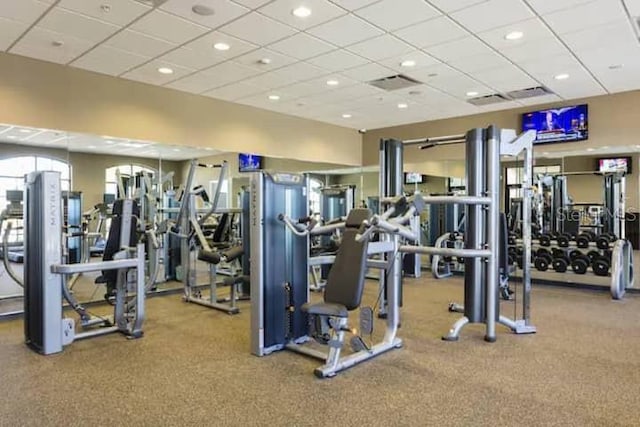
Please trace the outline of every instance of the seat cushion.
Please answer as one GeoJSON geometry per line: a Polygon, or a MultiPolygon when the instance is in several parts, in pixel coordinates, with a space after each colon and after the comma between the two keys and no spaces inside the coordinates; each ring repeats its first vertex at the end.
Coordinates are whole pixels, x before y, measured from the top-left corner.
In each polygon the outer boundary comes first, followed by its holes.
{"type": "Polygon", "coordinates": [[[310,304],[306,303],[301,307],[302,311],[307,313],[311,315],[319,315],[337,317],[344,318],[348,317],[348,310],[344,305],[328,303],[322,303],[310,304]]]}
{"type": "Polygon", "coordinates": [[[212,264],[216,264],[220,263],[220,256],[218,252],[212,251],[207,251],[201,248],[198,252],[198,260],[199,260],[212,264]]]}

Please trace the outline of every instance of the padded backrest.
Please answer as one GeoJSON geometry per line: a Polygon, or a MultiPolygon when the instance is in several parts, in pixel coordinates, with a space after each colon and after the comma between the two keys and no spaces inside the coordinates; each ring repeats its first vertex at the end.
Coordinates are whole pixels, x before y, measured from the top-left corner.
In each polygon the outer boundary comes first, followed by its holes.
{"type": "Polygon", "coordinates": [[[508,225],[507,221],[506,214],[500,212],[499,224],[498,222],[499,230],[499,268],[504,274],[508,274],[508,225]]]}
{"type": "Polygon", "coordinates": [[[212,239],[213,243],[220,243],[224,241],[224,236],[227,225],[229,218],[229,213],[224,213],[220,216],[218,224],[213,234],[212,239]]]}
{"type": "Polygon", "coordinates": [[[325,303],[343,304],[348,310],[352,310],[360,306],[364,286],[366,269],[368,238],[360,242],[356,241],[356,236],[362,228],[362,221],[371,217],[371,210],[362,208],[351,210],[346,221],[345,229],[342,236],[342,240],[333,265],[328,276],[325,288],[324,299],[325,303]]]}
{"type": "MultiPolygon", "coordinates": [[[[111,223],[103,255],[103,261],[108,261],[113,260],[114,255],[122,248],[121,238],[122,218],[124,199],[117,199],[113,205],[111,223]]],[[[137,201],[131,200],[133,204],[132,209],[131,227],[128,231],[129,237],[129,246],[135,246],[138,241],[136,230],[137,230],[137,219],[140,214],[139,207],[137,201]]],[[[117,270],[107,270],[102,272],[108,286],[114,286],[117,279],[117,270]]]]}

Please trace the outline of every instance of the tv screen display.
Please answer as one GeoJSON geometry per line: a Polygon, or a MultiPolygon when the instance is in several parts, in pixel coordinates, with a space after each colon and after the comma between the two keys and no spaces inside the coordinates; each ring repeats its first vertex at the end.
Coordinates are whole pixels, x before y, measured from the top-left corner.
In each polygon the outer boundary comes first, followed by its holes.
{"type": "Polygon", "coordinates": [[[538,133],[534,143],[568,142],[585,140],[588,139],[588,106],[584,103],[583,105],[564,107],[538,111],[523,114],[522,121],[522,127],[523,131],[534,130],[538,133]]]}
{"type": "Polygon", "coordinates": [[[627,174],[631,173],[631,157],[622,157],[620,158],[602,158],[598,159],[598,172],[623,172],[627,174]]]}
{"type": "Polygon", "coordinates": [[[423,175],[419,173],[410,172],[406,172],[405,175],[405,184],[414,184],[423,183],[423,175]]]}
{"type": "Polygon", "coordinates": [[[262,165],[263,163],[263,157],[258,155],[239,153],[239,172],[250,172],[260,170],[264,167],[262,165]]]}

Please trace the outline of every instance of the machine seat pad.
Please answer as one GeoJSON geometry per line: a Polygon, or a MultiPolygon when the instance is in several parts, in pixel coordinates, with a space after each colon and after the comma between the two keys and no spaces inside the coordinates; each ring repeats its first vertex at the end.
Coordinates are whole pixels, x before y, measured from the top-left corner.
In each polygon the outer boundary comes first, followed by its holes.
{"type": "Polygon", "coordinates": [[[199,260],[212,264],[216,264],[216,265],[220,263],[221,258],[219,253],[215,251],[205,251],[207,250],[200,249],[198,252],[198,260],[199,260]]]}
{"type": "Polygon", "coordinates": [[[242,246],[240,245],[238,246],[232,247],[227,250],[223,252],[223,256],[226,258],[227,262],[230,262],[239,258],[244,255],[244,251],[242,246]]]}
{"type": "Polygon", "coordinates": [[[224,277],[223,282],[224,286],[231,286],[239,284],[249,283],[250,281],[250,276],[246,275],[240,275],[238,276],[224,277]]]}
{"type": "Polygon", "coordinates": [[[348,316],[348,312],[347,308],[343,305],[339,304],[327,303],[322,303],[308,304],[302,304],[301,310],[311,315],[332,316],[332,317],[347,318],[348,316]]]}

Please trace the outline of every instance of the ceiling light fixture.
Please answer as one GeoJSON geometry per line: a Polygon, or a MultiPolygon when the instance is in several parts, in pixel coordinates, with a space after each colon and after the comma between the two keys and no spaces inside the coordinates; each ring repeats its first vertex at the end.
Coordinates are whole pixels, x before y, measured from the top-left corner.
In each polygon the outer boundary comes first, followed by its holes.
{"type": "Polygon", "coordinates": [[[604,149],[608,149],[609,147],[610,146],[606,146],[606,145],[599,148],[604,149]]]}
{"type": "Polygon", "coordinates": [[[271,64],[272,60],[269,58],[262,58],[257,62],[261,65],[267,65],[271,64]]]}
{"type": "Polygon", "coordinates": [[[215,13],[214,9],[208,6],[200,4],[195,4],[191,9],[193,13],[202,16],[210,16],[215,14],[215,13]]]}
{"type": "Polygon", "coordinates": [[[587,148],[586,151],[591,152],[592,152],[596,149],[592,148],[587,148]]]}
{"type": "Polygon", "coordinates": [[[613,64],[615,65],[610,65],[608,68],[611,70],[615,70],[623,68],[623,64],[613,64]]]}
{"type": "Polygon", "coordinates": [[[166,67],[159,67],[157,71],[162,74],[169,75],[174,73],[173,69],[166,67]]]}
{"type": "Polygon", "coordinates": [[[466,93],[466,96],[469,97],[473,97],[478,95],[479,93],[476,91],[470,91],[466,93]]]}
{"type": "Polygon", "coordinates": [[[348,114],[342,114],[342,117],[346,119],[353,117],[351,116],[353,115],[346,113],[348,114]]]}
{"type": "Polygon", "coordinates": [[[292,10],[292,14],[297,17],[300,18],[305,18],[309,17],[312,13],[311,9],[308,8],[304,6],[300,6],[292,10]]]}
{"type": "Polygon", "coordinates": [[[505,39],[508,40],[512,41],[520,39],[524,36],[524,33],[520,31],[512,31],[504,36],[505,39]]]}
{"type": "Polygon", "coordinates": [[[175,152],[179,152],[182,151],[178,148],[173,148],[172,150],[175,152]]]}
{"type": "Polygon", "coordinates": [[[56,40],[51,43],[53,47],[62,47],[64,44],[64,42],[59,40],[56,40]]]}
{"type": "Polygon", "coordinates": [[[101,10],[105,13],[109,13],[111,10],[111,6],[108,4],[102,4],[100,7],[101,10]]]}
{"type": "Polygon", "coordinates": [[[565,73],[561,73],[561,74],[556,75],[555,74],[554,79],[559,80],[564,80],[569,78],[570,76],[570,75],[565,73]]]}
{"type": "Polygon", "coordinates": [[[226,43],[222,42],[217,42],[219,43],[214,44],[214,48],[217,50],[221,51],[225,51],[230,49],[230,45],[226,43]]]}
{"type": "Polygon", "coordinates": [[[90,145],[86,147],[89,149],[96,149],[97,147],[93,145],[90,145]]]}
{"type": "Polygon", "coordinates": [[[401,67],[413,67],[416,65],[416,61],[414,60],[405,60],[400,63],[401,67]]]}
{"type": "Polygon", "coordinates": [[[25,133],[25,134],[33,132],[31,130],[27,129],[19,129],[20,134],[21,133],[25,133]]]}
{"type": "Polygon", "coordinates": [[[332,79],[326,82],[327,85],[331,86],[335,86],[339,85],[339,81],[332,79]]]}
{"type": "Polygon", "coordinates": [[[16,139],[19,138],[15,135],[8,135],[7,138],[10,139],[16,139]]]}
{"type": "Polygon", "coordinates": [[[549,155],[549,152],[543,152],[542,154],[546,156],[547,155],[549,155]]]}
{"type": "Polygon", "coordinates": [[[273,101],[277,101],[281,98],[280,97],[279,95],[269,95],[268,98],[269,100],[273,101]]]}
{"type": "Polygon", "coordinates": [[[404,103],[400,103],[396,106],[400,109],[404,109],[408,108],[408,104],[404,103]]]}

